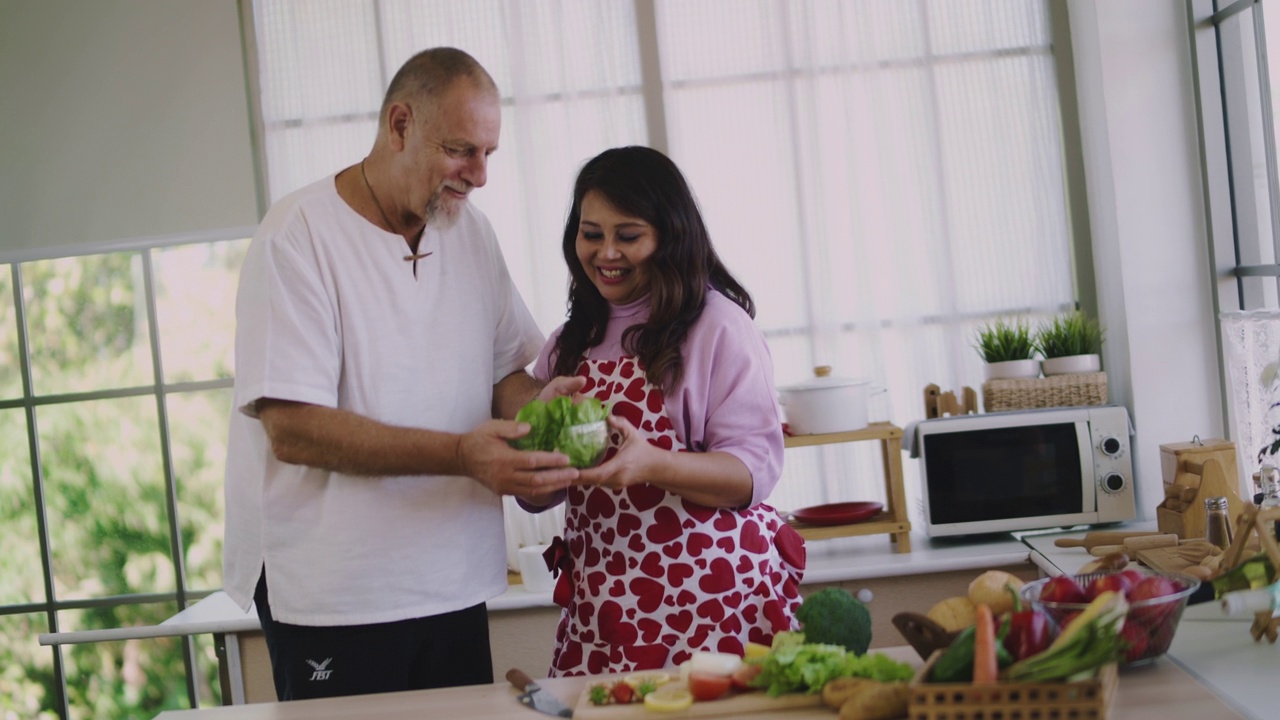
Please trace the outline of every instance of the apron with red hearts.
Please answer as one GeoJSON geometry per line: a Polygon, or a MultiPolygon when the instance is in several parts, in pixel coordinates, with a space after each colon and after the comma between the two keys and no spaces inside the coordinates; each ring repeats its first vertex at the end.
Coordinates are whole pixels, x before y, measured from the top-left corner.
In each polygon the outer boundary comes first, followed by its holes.
{"type": "MultiPolygon", "coordinates": [[[[776,632],[795,629],[794,614],[801,601],[799,586],[805,563],[804,541],[771,506],[761,505],[739,510],[704,507],[646,483],[621,490],[576,486],[568,489],[565,532],[546,553],[547,562],[558,575],[554,600],[563,607],[549,676],[615,673],[678,666],[699,649],[742,654],[748,641],[769,645],[776,632]]],[[[626,418],[653,445],[672,451],[686,450],[665,413],[662,390],[647,383],[641,365],[632,357],[612,361],[584,360],[576,373],[589,378],[582,392],[611,405],[611,413],[626,418]]],[[[621,433],[612,430],[605,460],[617,453],[621,433]]]]}

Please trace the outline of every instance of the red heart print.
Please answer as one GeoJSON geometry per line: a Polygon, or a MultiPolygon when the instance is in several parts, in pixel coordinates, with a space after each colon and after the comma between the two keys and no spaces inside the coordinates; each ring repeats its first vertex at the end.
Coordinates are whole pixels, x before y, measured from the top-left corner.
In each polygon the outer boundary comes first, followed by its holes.
{"type": "Polygon", "coordinates": [[[733,588],[735,578],[732,566],[728,560],[718,557],[711,561],[709,571],[699,579],[699,587],[704,593],[713,594],[723,593],[733,588]]]}
{"type": "Polygon", "coordinates": [[[740,544],[744,551],[759,554],[767,553],[769,549],[769,542],[760,532],[759,526],[753,522],[747,522],[742,524],[739,540],[740,544]]]}
{"type": "Polygon", "coordinates": [[[687,610],[682,610],[677,612],[668,614],[665,619],[666,625],[670,627],[678,633],[683,634],[688,630],[693,620],[693,613],[687,610]]]}
{"type": "Polygon", "coordinates": [[[680,588],[685,580],[693,576],[695,571],[693,567],[688,563],[672,563],[667,570],[667,580],[669,585],[674,588],[680,588]]]}

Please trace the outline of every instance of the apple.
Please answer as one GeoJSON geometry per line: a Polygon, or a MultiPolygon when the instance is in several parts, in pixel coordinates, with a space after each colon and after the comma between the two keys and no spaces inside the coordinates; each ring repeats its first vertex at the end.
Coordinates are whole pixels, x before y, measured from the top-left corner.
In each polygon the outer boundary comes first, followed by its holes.
{"type": "Polygon", "coordinates": [[[1105,574],[1094,579],[1085,590],[1086,598],[1090,601],[1096,598],[1104,592],[1109,591],[1116,592],[1126,598],[1132,586],[1130,577],[1118,572],[1105,574]]]}
{"type": "Polygon", "coordinates": [[[1130,567],[1119,571],[1118,574],[1125,576],[1129,582],[1130,588],[1134,587],[1140,582],[1150,576],[1142,571],[1132,567],[1130,567]]]}
{"type": "Polygon", "coordinates": [[[1083,603],[1088,601],[1084,591],[1076,580],[1071,575],[1058,575],[1048,579],[1042,588],[1039,599],[1044,602],[1063,603],[1083,603]]]}
{"type": "MultiPolygon", "coordinates": [[[[1182,589],[1166,576],[1153,575],[1144,578],[1129,591],[1128,598],[1131,604],[1163,597],[1175,594],[1182,589]]],[[[1129,613],[1130,619],[1149,628],[1169,621],[1179,605],[1173,601],[1166,603],[1155,603],[1147,607],[1132,607],[1129,613]]]]}
{"type": "Polygon", "coordinates": [[[1147,652],[1149,647],[1148,628],[1134,623],[1127,623],[1121,628],[1120,638],[1125,647],[1123,656],[1126,662],[1132,662],[1142,658],[1147,652]]]}

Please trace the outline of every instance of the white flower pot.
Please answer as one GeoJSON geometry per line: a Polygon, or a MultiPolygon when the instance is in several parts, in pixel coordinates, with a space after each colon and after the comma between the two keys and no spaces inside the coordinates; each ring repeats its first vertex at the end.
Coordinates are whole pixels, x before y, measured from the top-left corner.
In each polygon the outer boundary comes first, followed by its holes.
{"type": "Polygon", "coordinates": [[[1068,374],[1094,373],[1100,371],[1100,357],[1096,354],[1086,354],[1043,359],[1041,364],[1045,376],[1050,376],[1068,374]]]}
{"type": "Polygon", "coordinates": [[[1040,362],[1034,359],[1024,359],[990,363],[984,365],[985,380],[1002,379],[1015,379],[1036,378],[1040,376],[1040,362]]]}

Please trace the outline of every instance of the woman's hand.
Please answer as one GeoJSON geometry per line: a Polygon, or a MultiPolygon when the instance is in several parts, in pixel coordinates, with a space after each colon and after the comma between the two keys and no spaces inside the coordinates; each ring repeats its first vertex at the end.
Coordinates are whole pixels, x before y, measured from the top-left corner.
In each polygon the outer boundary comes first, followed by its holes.
{"type": "Polygon", "coordinates": [[[607,461],[593,468],[581,470],[575,484],[584,485],[597,485],[613,489],[623,489],[634,484],[646,482],[654,475],[654,469],[667,460],[672,453],[654,446],[647,441],[627,419],[611,414],[607,419],[609,425],[621,434],[622,440],[617,453],[607,461]]]}
{"type": "Polygon", "coordinates": [[[537,399],[548,402],[556,397],[563,396],[570,397],[575,404],[581,400],[579,393],[586,383],[586,378],[581,376],[558,376],[550,380],[537,395],[537,399]]]}
{"type": "Polygon", "coordinates": [[[688,501],[709,507],[740,508],[750,505],[753,488],[751,474],[742,461],[727,452],[673,452],[653,445],[628,421],[620,416],[610,415],[607,422],[623,436],[618,452],[606,462],[594,468],[580,470],[574,485],[596,485],[616,490],[640,483],[649,483],[680,496],[688,501]]]}

